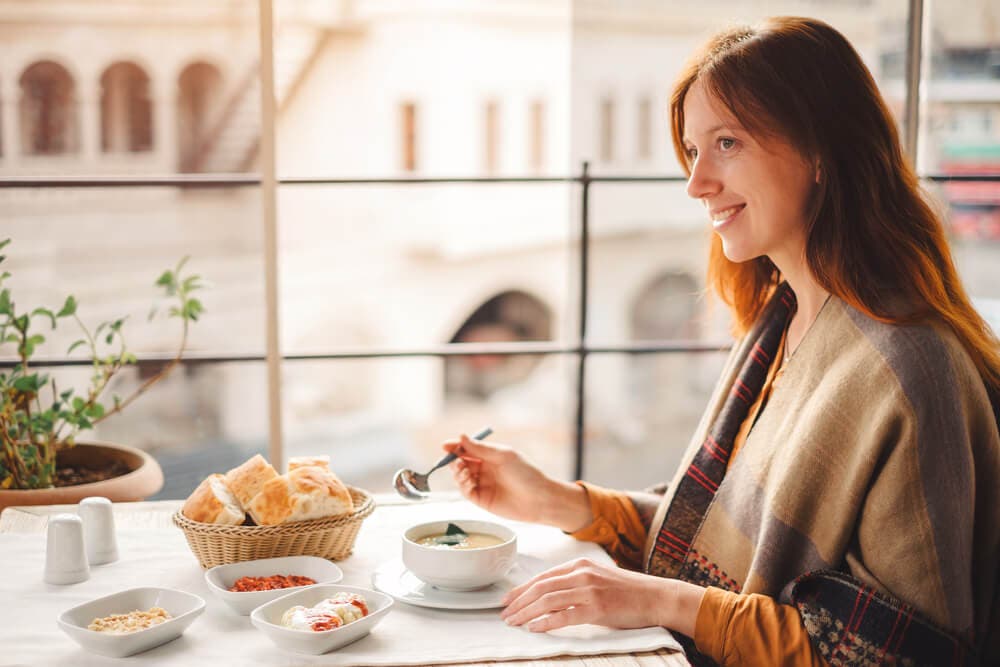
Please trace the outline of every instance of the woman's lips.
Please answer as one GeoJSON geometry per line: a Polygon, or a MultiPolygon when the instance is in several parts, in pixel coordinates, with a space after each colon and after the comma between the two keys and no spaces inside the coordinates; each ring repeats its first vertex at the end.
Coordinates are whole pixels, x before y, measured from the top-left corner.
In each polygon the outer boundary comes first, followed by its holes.
{"type": "Polygon", "coordinates": [[[729,226],[744,210],[746,205],[741,203],[740,205],[728,208],[712,216],[712,225],[714,230],[718,232],[725,227],[729,226]]]}

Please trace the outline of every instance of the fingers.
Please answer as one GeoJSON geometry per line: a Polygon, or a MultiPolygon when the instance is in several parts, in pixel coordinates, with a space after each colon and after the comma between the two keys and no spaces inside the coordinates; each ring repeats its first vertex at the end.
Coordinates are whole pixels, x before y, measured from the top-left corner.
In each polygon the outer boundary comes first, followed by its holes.
{"type": "Polygon", "coordinates": [[[545,632],[556,629],[573,625],[577,625],[590,622],[587,608],[574,606],[569,608],[551,613],[546,616],[537,619],[529,623],[525,627],[532,632],[545,632]]]}
{"type": "Polygon", "coordinates": [[[510,608],[504,610],[500,617],[509,625],[517,626],[527,623],[544,615],[560,612],[573,607],[586,607],[590,601],[588,597],[587,589],[574,588],[557,590],[543,594],[513,613],[509,613],[510,608]]]}
{"type": "Polygon", "coordinates": [[[474,459],[493,463],[500,462],[509,450],[509,448],[485,444],[480,441],[471,440],[467,435],[463,434],[457,439],[444,442],[442,446],[445,451],[458,453],[464,459],[474,459]]]}
{"type": "Polygon", "coordinates": [[[539,574],[527,581],[507,592],[500,602],[507,607],[530,588],[540,582],[560,576],[565,575],[578,569],[594,565],[591,560],[584,558],[579,558],[553,567],[539,574]]]}

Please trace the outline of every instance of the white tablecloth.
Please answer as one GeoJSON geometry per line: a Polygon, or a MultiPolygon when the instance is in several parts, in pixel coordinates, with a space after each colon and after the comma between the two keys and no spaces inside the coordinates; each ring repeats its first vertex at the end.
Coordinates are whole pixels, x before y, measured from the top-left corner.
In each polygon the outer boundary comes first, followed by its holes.
{"type": "MultiPolygon", "coordinates": [[[[202,572],[178,528],[163,530],[118,530],[120,559],[114,563],[93,567],[89,581],[67,586],[52,586],[41,581],[45,554],[45,535],[0,534],[0,665],[70,665],[74,667],[123,664],[121,659],[104,658],[86,652],[56,627],[59,612],[97,597],[132,587],[150,585],[173,587],[197,594],[207,601],[206,609],[181,638],[147,652],[123,659],[133,664],[285,666],[300,665],[405,665],[638,652],[679,646],[668,632],[659,628],[622,631],[586,625],[542,635],[507,626],[499,617],[499,610],[457,611],[422,608],[397,602],[386,618],[365,638],[333,652],[317,657],[282,652],[250,624],[249,617],[239,616],[209,591],[202,572]]],[[[428,520],[485,518],[487,514],[467,503],[431,503],[427,504],[379,507],[363,524],[352,557],[338,563],[346,575],[341,583],[371,588],[371,572],[382,562],[400,557],[399,536],[406,527],[428,520]]],[[[606,561],[608,557],[593,544],[580,543],[554,529],[504,521],[519,533],[519,551],[554,564],[580,556],[606,561]]]]}

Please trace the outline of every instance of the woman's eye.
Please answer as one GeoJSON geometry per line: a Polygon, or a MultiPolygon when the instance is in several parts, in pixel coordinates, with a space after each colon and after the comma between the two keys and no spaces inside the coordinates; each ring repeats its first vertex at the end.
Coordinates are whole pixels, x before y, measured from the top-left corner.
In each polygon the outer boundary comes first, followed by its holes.
{"type": "Polygon", "coordinates": [[[731,138],[719,138],[719,144],[720,148],[724,151],[729,151],[736,147],[736,140],[731,138]]]}

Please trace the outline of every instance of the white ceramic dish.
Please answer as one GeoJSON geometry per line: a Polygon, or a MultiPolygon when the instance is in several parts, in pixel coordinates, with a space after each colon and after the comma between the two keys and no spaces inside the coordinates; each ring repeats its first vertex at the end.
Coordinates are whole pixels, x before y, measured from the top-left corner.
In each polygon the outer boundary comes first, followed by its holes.
{"type": "Polygon", "coordinates": [[[176,639],[204,611],[205,601],[197,595],[174,589],[154,587],[140,587],[126,590],[90,601],[65,611],[57,618],[59,627],[86,650],[100,655],[118,658],[142,652],[176,639]],[[146,611],[153,607],[161,607],[171,615],[171,619],[149,628],[126,634],[116,635],[88,630],[88,625],[96,619],[116,614],[125,614],[135,610],[146,611]]]}
{"type": "Polygon", "coordinates": [[[338,583],[343,577],[343,573],[337,565],[325,559],[312,556],[290,556],[246,561],[216,566],[205,571],[205,579],[212,593],[225,602],[238,614],[248,615],[257,607],[303,587],[296,587],[264,591],[234,592],[228,590],[238,578],[249,576],[295,575],[310,577],[318,583],[338,583]]]}
{"type": "Polygon", "coordinates": [[[517,552],[516,534],[506,526],[488,521],[456,519],[449,521],[436,521],[416,525],[405,531],[402,540],[402,560],[407,569],[422,581],[443,590],[466,591],[486,587],[502,579],[510,570],[516,560],[517,552]],[[444,533],[449,524],[455,524],[467,533],[483,533],[495,536],[503,540],[500,544],[486,547],[463,549],[422,545],[417,542],[422,538],[444,533]]]}
{"type": "Polygon", "coordinates": [[[335,584],[321,584],[300,589],[265,604],[253,610],[250,617],[253,624],[281,649],[292,652],[319,655],[341,647],[366,636],[390,610],[394,600],[389,596],[373,590],[335,584]],[[280,625],[281,617],[288,608],[298,605],[312,607],[324,599],[331,597],[339,592],[357,593],[364,596],[370,613],[362,618],[334,629],[318,632],[290,629],[280,625]]]}
{"type": "Polygon", "coordinates": [[[439,589],[422,581],[407,569],[401,560],[388,561],[377,567],[372,575],[372,583],[375,588],[402,602],[422,607],[457,610],[471,610],[502,608],[501,600],[508,591],[547,569],[551,566],[537,558],[521,554],[507,575],[490,586],[470,591],[452,591],[439,589]]]}

